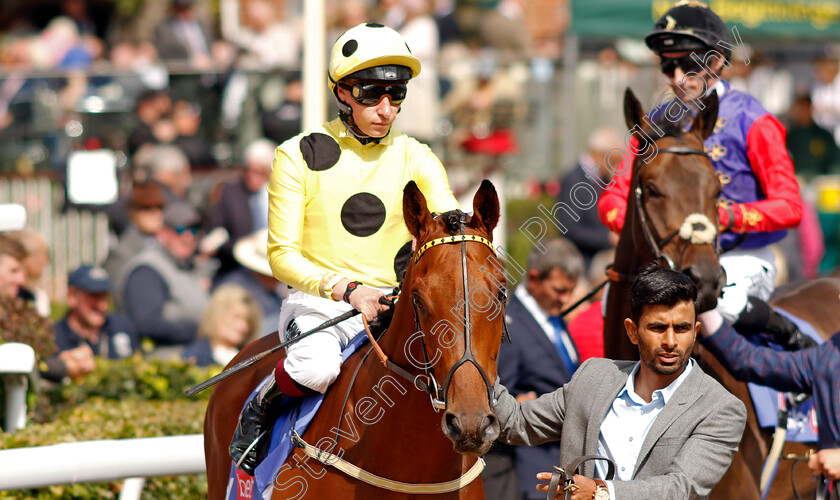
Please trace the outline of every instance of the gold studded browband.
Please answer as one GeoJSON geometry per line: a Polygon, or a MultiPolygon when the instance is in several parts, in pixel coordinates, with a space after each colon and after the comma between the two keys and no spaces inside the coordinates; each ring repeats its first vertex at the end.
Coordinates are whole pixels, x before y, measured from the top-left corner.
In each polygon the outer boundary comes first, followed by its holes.
{"type": "Polygon", "coordinates": [[[432,240],[426,243],[415,252],[415,263],[419,261],[422,255],[430,248],[438,245],[461,242],[468,242],[473,241],[485,244],[486,246],[490,248],[491,252],[495,255],[495,250],[490,241],[483,237],[476,235],[453,235],[432,240]]]}

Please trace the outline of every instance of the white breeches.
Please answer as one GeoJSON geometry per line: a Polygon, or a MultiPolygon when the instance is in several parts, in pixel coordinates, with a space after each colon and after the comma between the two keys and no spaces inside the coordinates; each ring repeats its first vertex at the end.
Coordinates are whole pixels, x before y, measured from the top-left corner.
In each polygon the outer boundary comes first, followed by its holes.
{"type": "MultiPolygon", "coordinates": [[[[286,372],[296,383],[323,394],[339,375],[342,351],[353,338],[365,329],[360,314],[321,331],[292,344],[286,348],[286,359],[284,365],[286,372]]],[[[352,309],[349,304],[319,297],[295,290],[290,290],[288,297],[283,301],[278,328],[281,341],[287,340],[289,322],[294,320],[301,333],[307,332],[321,324],[352,309]]]]}
{"type": "Polygon", "coordinates": [[[727,285],[724,289],[723,296],[719,298],[716,309],[730,325],[736,321],[747,304],[747,296],[753,296],[767,301],[774,290],[774,284],[777,272],[774,253],[767,247],[753,249],[736,250],[723,254],[719,260],[726,273],[727,285]]]}

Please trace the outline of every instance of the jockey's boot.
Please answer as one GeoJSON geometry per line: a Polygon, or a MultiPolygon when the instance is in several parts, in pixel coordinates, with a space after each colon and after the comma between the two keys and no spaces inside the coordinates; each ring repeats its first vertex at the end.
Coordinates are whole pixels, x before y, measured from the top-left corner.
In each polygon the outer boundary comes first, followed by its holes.
{"type": "Polygon", "coordinates": [[[266,438],[272,419],[270,413],[272,409],[277,407],[287,397],[277,386],[274,373],[272,372],[263,388],[251,400],[243,411],[229,448],[229,453],[239,469],[252,476],[257,466],[263,458],[263,448],[267,442],[266,438]]]}
{"type": "Polygon", "coordinates": [[[733,326],[740,334],[751,335],[764,333],[770,335],[774,341],[788,351],[794,351],[816,346],[816,342],[808,336],[803,333],[793,321],[776,311],[764,301],[755,297],[748,297],[748,302],[743,312],[733,326]]]}

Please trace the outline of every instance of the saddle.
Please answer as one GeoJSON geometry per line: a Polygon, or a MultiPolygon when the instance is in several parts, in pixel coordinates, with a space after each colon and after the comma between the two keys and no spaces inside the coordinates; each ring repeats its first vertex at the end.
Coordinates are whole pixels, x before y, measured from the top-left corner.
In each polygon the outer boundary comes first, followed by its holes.
{"type": "Polygon", "coordinates": [[[558,487],[562,484],[563,496],[563,500],[570,500],[574,491],[578,489],[578,486],[574,484],[574,475],[578,473],[578,470],[585,462],[593,460],[603,460],[607,462],[608,468],[607,474],[605,480],[613,480],[615,471],[615,465],[613,461],[606,457],[595,455],[585,455],[576,459],[564,467],[554,466],[555,471],[552,474],[547,495],[547,500],[555,500],[558,491],[558,487]]]}

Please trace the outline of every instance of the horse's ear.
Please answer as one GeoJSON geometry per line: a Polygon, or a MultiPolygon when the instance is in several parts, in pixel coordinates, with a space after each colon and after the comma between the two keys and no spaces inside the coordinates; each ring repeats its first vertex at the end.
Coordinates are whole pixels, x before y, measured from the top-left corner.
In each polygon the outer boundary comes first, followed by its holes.
{"type": "Polygon", "coordinates": [[[705,108],[700,110],[692,125],[691,130],[696,132],[703,140],[707,139],[712,133],[717,121],[719,106],[719,100],[717,92],[713,91],[701,101],[705,108]]]}
{"type": "Polygon", "coordinates": [[[473,200],[473,216],[470,222],[472,228],[485,231],[492,242],[492,232],[499,220],[500,214],[500,208],[499,199],[494,186],[490,181],[485,179],[482,182],[473,200]]]}
{"type": "Polygon", "coordinates": [[[409,231],[415,238],[419,238],[421,230],[428,222],[431,215],[427,207],[426,199],[414,181],[409,181],[404,189],[403,204],[403,213],[405,223],[409,231]]]}
{"type": "Polygon", "coordinates": [[[644,112],[640,102],[629,87],[627,87],[625,92],[624,103],[624,109],[625,121],[629,129],[633,129],[637,125],[641,123],[644,116],[644,112]]]}

